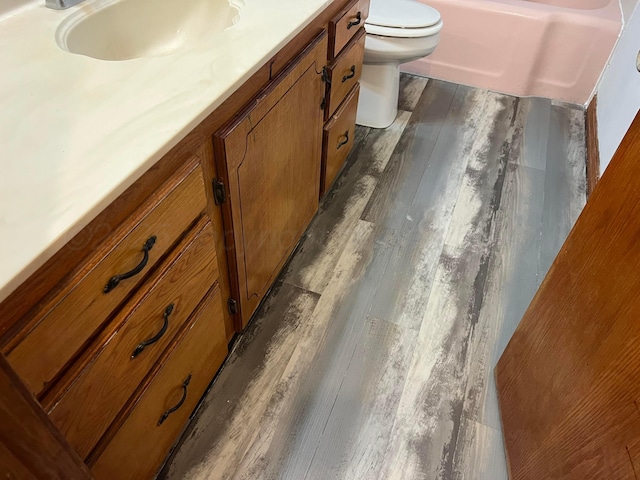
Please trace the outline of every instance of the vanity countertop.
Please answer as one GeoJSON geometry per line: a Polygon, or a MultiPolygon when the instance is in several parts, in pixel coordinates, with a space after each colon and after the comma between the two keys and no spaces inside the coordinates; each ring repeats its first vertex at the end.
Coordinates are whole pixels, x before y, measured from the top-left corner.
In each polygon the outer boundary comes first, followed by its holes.
{"type": "Polygon", "coordinates": [[[4,299],[226,99],[334,0],[234,0],[241,5],[237,23],[206,43],[171,55],[115,62],[99,60],[63,51],[55,41],[55,32],[61,21],[79,9],[91,8],[94,0],[60,11],[45,8],[43,0],[27,0],[18,8],[0,15],[0,66],[0,144],[2,148],[0,186],[0,300],[4,299]]]}

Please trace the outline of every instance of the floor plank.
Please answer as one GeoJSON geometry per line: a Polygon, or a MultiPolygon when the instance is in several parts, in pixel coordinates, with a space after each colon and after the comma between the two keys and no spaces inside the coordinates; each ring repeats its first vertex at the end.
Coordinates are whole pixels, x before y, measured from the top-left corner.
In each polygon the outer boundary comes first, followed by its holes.
{"type": "Polygon", "coordinates": [[[362,215],[361,219],[374,223],[384,225],[389,228],[401,229],[428,163],[428,159],[437,141],[449,112],[457,90],[464,88],[442,82],[429,82],[426,87],[406,127],[393,155],[383,173],[362,215]],[[432,120],[426,122],[422,120],[427,117],[432,120]]]}
{"type": "Polygon", "coordinates": [[[299,342],[299,333],[304,327],[304,320],[311,314],[318,302],[319,295],[279,282],[263,305],[258,315],[234,347],[217,378],[213,390],[217,393],[207,396],[200,410],[197,422],[192,423],[184,438],[184,444],[189,445],[189,449],[182,449],[171,466],[171,471],[189,471],[192,466],[203,465],[203,469],[196,468],[192,478],[211,478],[207,462],[215,459],[217,478],[228,478],[232,476],[245,453],[255,442],[259,429],[246,429],[247,425],[254,425],[269,430],[271,419],[281,407],[279,394],[286,386],[282,376],[299,342]]]}
{"type": "Polygon", "coordinates": [[[204,404],[159,478],[174,479],[354,479],[401,478],[500,480],[507,478],[493,374],[496,362],[585,202],[583,112],[543,99],[522,99],[402,74],[399,118],[388,130],[357,129],[353,150],[342,173],[321,203],[320,210],[272,292],[234,348],[204,404]]]}
{"type": "Polygon", "coordinates": [[[303,238],[296,254],[291,260],[281,276],[285,281],[311,291],[322,293],[332,275],[333,270],[347,242],[352,229],[363,211],[377,185],[380,175],[384,170],[406,126],[410,116],[409,112],[400,111],[395,121],[389,128],[382,130],[373,130],[360,127],[356,129],[357,135],[351,159],[364,158],[368,161],[358,162],[349,161],[333,189],[329,191],[321,203],[320,210],[303,238]]]}
{"type": "Polygon", "coordinates": [[[535,98],[522,99],[523,107],[523,114],[526,115],[524,122],[523,144],[524,148],[520,155],[514,158],[514,163],[541,170],[546,170],[546,155],[549,138],[549,126],[551,111],[551,101],[547,99],[535,98]]]}
{"type": "Polygon", "coordinates": [[[541,281],[548,270],[584,205],[586,196],[586,160],[584,114],[582,110],[569,108],[563,105],[552,105],[549,128],[549,140],[546,159],[546,169],[540,269],[541,281]],[[571,184],[574,188],[565,188],[571,184]]]}
{"type": "Polygon", "coordinates": [[[400,80],[400,86],[399,103],[398,107],[400,110],[412,112],[416,106],[428,81],[428,78],[411,75],[401,75],[400,80]]]}

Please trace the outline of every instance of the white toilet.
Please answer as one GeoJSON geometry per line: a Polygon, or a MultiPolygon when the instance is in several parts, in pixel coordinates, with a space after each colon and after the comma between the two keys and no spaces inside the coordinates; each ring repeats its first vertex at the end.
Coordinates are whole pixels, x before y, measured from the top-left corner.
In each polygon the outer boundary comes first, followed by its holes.
{"type": "Polygon", "coordinates": [[[365,41],[364,63],[360,81],[361,85],[356,124],[376,128],[385,128],[392,124],[397,114],[399,87],[399,65],[432,54],[439,42],[439,33],[443,25],[439,11],[414,0],[371,0],[369,15],[365,23],[366,36],[365,41]]]}

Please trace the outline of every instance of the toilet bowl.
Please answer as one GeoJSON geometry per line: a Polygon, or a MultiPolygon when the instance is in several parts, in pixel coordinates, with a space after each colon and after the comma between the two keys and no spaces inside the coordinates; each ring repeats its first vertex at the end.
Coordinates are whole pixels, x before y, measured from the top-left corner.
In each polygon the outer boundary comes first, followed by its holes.
{"type": "Polygon", "coordinates": [[[365,23],[366,36],[365,41],[364,62],[360,83],[360,95],[358,104],[356,124],[376,128],[385,128],[392,124],[396,117],[399,91],[399,65],[426,56],[434,51],[439,41],[439,33],[443,24],[439,11],[413,0],[371,0],[369,16],[365,23]]]}

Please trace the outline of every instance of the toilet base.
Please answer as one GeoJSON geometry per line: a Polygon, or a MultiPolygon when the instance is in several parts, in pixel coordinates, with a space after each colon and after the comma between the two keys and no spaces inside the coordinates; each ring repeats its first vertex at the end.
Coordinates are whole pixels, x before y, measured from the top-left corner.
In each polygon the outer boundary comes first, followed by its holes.
{"type": "Polygon", "coordinates": [[[385,128],[391,125],[395,119],[397,114],[399,91],[399,78],[400,74],[399,63],[388,63],[363,65],[360,81],[360,91],[357,111],[356,124],[374,128],[385,128]]]}

